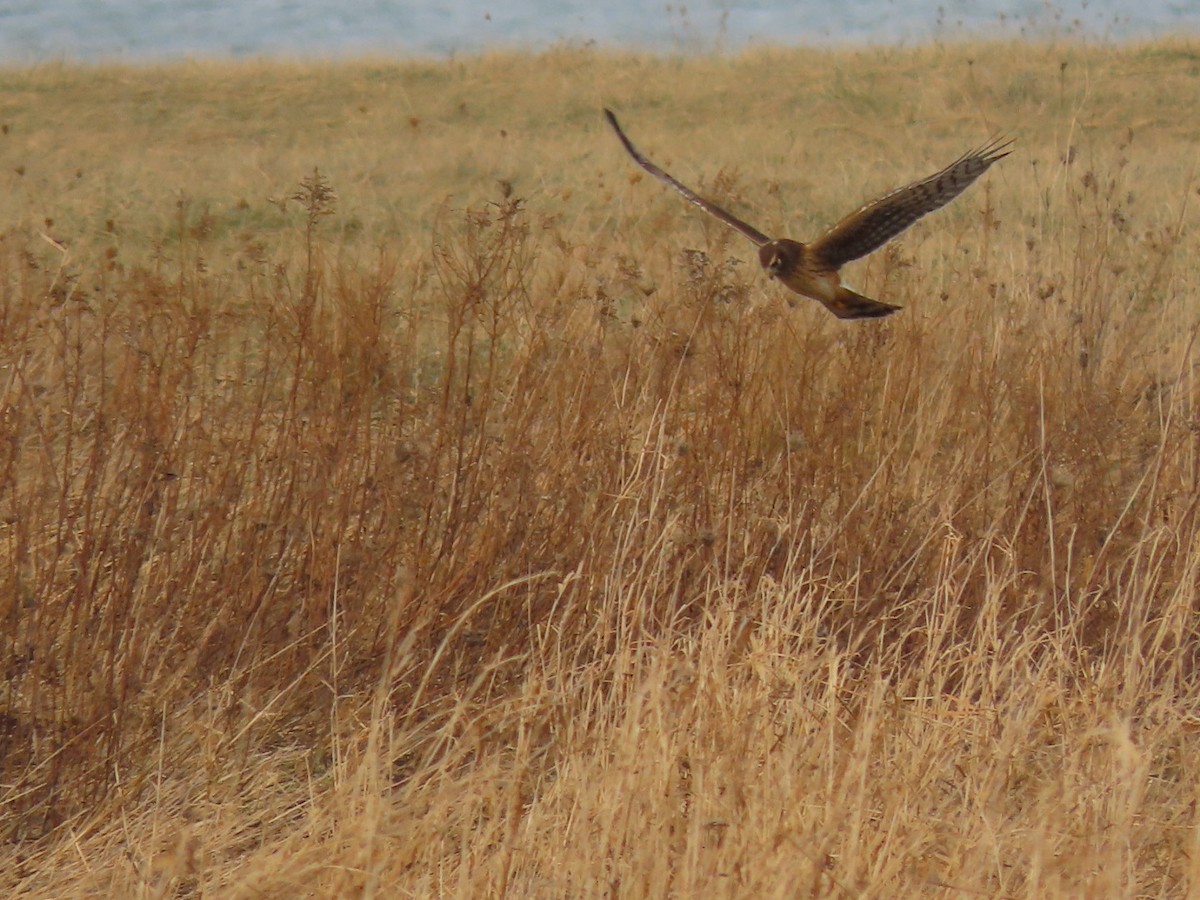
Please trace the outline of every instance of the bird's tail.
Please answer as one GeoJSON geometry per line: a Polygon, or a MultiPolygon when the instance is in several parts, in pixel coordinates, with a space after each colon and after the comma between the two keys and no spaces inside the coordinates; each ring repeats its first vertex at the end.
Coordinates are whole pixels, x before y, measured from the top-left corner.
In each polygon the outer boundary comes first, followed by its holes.
{"type": "Polygon", "coordinates": [[[843,319],[877,318],[890,315],[902,307],[877,301],[859,294],[843,286],[838,286],[832,300],[825,304],[836,317],[843,319]]]}

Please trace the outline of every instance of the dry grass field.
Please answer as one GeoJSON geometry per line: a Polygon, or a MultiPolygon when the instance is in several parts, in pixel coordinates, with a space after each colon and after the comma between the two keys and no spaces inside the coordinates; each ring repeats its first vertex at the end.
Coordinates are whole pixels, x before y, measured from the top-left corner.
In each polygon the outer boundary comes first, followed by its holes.
{"type": "Polygon", "coordinates": [[[165,68],[43,66],[0,74],[0,896],[42,897],[1180,897],[1200,893],[1200,197],[1200,47],[1173,42],[1122,46],[1002,43],[696,57],[615,56],[585,49],[435,62],[185,63],[165,68]],[[998,132],[1017,146],[961,198],[846,274],[857,289],[906,308],[886,321],[842,322],[764,278],[749,244],[637,170],[603,123],[610,105],[650,157],[771,233],[805,239],[873,195],[929,173],[998,132]]]}

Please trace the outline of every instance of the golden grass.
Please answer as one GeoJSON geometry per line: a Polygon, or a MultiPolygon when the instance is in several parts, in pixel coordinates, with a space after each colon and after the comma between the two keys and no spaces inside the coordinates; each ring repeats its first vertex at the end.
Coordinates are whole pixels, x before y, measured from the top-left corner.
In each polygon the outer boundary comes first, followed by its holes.
{"type": "Polygon", "coordinates": [[[611,56],[581,50],[433,63],[189,64],[156,69],[43,67],[0,74],[0,659],[0,893],[33,896],[1183,896],[1200,890],[1196,590],[1200,568],[1196,185],[1200,52],[1184,42],[1118,47],[988,44],[830,52],[763,50],[720,59],[611,56]],[[906,308],[886,322],[839,323],[812,302],[793,307],[754,267],[752,249],[638,172],[603,125],[608,104],[650,156],[772,231],[802,239],[873,194],[930,172],[997,131],[1016,137],[1018,150],[955,203],[849,273],[855,286],[906,308]]]}

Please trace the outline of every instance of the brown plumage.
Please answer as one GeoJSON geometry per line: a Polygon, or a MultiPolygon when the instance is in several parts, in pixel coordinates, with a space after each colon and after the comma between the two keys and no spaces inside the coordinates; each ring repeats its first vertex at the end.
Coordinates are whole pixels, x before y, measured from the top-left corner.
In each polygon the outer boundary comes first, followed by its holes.
{"type": "Polygon", "coordinates": [[[773,277],[798,294],[820,301],[838,318],[851,319],[888,316],[901,307],[864,297],[842,285],[838,270],[848,262],[869,254],[908,228],[921,217],[949,203],[997,161],[1008,155],[1011,141],[995,140],[964,155],[936,174],[882,196],[844,218],[808,245],[784,238],[772,239],[706,198],[702,198],[645,157],[629,140],[611,110],[604,113],[628,153],[641,168],[681,193],[688,200],[744,235],[758,246],[761,266],[773,277]]]}

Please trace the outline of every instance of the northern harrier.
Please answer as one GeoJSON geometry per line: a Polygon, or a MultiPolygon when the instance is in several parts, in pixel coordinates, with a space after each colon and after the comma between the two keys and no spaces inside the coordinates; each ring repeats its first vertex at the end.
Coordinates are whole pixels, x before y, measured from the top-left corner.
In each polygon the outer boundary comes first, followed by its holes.
{"type": "Polygon", "coordinates": [[[921,217],[949,203],[997,161],[1008,155],[1011,141],[996,140],[967,153],[933,176],[885,194],[846,217],[808,245],[784,238],[772,239],[707,199],[702,198],[642,155],[622,130],[614,114],[606,108],[605,115],[628,153],[641,168],[678,191],[688,200],[743,234],[758,246],[761,266],[795,293],[820,301],[838,318],[849,319],[889,316],[901,307],[867,298],[841,285],[839,270],[844,264],[867,255],[901,233],[921,217]]]}

